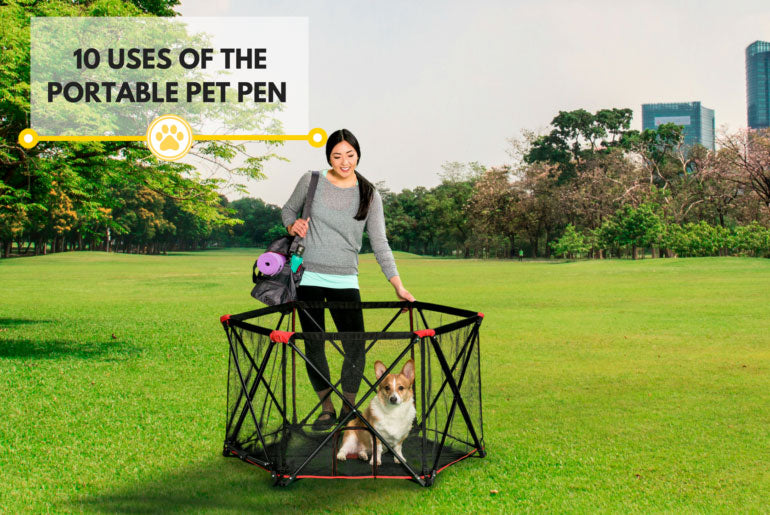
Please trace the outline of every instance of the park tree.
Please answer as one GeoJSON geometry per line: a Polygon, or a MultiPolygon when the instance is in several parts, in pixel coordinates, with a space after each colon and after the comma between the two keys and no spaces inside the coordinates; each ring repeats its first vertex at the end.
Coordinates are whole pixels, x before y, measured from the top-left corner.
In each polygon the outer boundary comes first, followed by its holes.
{"type": "Polygon", "coordinates": [[[512,255],[516,245],[516,234],[520,225],[520,197],[521,191],[512,183],[512,171],[508,166],[488,168],[475,182],[473,192],[468,202],[468,210],[473,234],[469,240],[474,249],[474,253],[481,251],[482,255],[488,254],[490,247],[498,245],[505,238],[508,242],[510,247],[508,255],[512,255]]]}
{"type": "Polygon", "coordinates": [[[759,257],[770,255],[770,230],[757,222],[753,222],[750,224],[736,227],[733,234],[730,237],[728,245],[740,255],[746,255],[759,257]]]}
{"type": "Polygon", "coordinates": [[[450,162],[442,164],[442,171],[439,175],[442,179],[441,184],[431,190],[427,202],[429,213],[437,228],[439,244],[444,252],[452,252],[467,257],[469,253],[468,241],[470,237],[471,223],[468,214],[468,204],[473,194],[476,181],[485,171],[484,167],[477,162],[464,163],[454,162],[450,162]]]}
{"type": "Polygon", "coordinates": [[[604,153],[596,153],[587,159],[579,176],[564,188],[565,212],[571,223],[581,225],[589,229],[596,229],[623,204],[639,205],[643,196],[640,178],[640,168],[627,158],[625,152],[616,148],[604,153]]]}
{"type": "Polygon", "coordinates": [[[381,185],[377,187],[383,200],[386,223],[386,229],[392,248],[408,252],[427,253],[435,253],[438,238],[437,229],[432,218],[432,207],[435,207],[435,203],[431,198],[431,191],[421,185],[413,189],[406,189],[397,194],[392,193],[381,185]]]}
{"type": "Polygon", "coordinates": [[[116,222],[122,229],[122,236],[119,240],[118,250],[125,252],[141,252],[154,241],[165,236],[169,233],[174,233],[176,228],[173,223],[164,216],[164,197],[150,189],[146,188],[127,188],[120,192],[121,204],[114,214],[116,222]]]}
{"type": "Polygon", "coordinates": [[[277,238],[271,237],[275,233],[270,231],[276,226],[280,226],[285,234],[281,219],[281,207],[269,204],[260,199],[247,197],[236,200],[229,204],[229,207],[235,210],[235,217],[243,222],[228,229],[232,239],[228,240],[230,244],[238,246],[262,246],[277,238]]]}
{"type": "Polygon", "coordinates": [[[693,220],[691,214],[697,211],[704,204],[710,201],[721,201],[720,209],[724,207],[728,197],[724,196],[718,200],[716,196],[725,193],[714,187],[714,169],[717,159],[717,153],[699,144],[684,145],[683,140],[673,150],[678,169],[667,178],[665,187],[660,190],[665,194],[659,199],[664,215],[677,223],[682,223],[693,220]]]}
{"type": "Polygon", "coordinates": [[[598,254],[599,258],[616,256],[615,257],[621,258],[621,238],[620,233],[621,229],[617,222],[617,217],[614,216],[604,220],[601,226],[591,231],[591,241],[599,251],[598,254]]]}
{"type": "Polygon", "coordinates": [[[401,194],[393,193],[380,184],[376,187],[380,193],[383,200],[383,205],[386,222],[386,229],[391,247],[396,250],[400,250],[410,252],[414,237],[414,229],[418,223],[407,211],[406,204],[403,200],[401,194]]]}
{"type": "Polygon", "coordinates": [[[665,188],[671,175],[678,173],[679,169],[676,162],[675,151],[683,146],[683,127],[672,123],[662,124],[656,129],[646,129],[640,133],[636,131],[630,131],[624,136],[622,145],[639,156],[646,171],[647,182],[651,186],[665,188]]]}
{"type": "Polygon", "coordinates": [[[683,128],[677,124],[661,124],[657,129],[648,129],[639,134],[627,134],[625,145],[640,159],[644,174],[638,178],[636,189],[641,194],[636,197],[643,202],[654,203],[660,206],[663,216],[670,219],[675,223],[682,224],[695,218],[707,202],[718,208],[724,214],[725,206],[731,203],[730,192],[716,186],[715,182],[718,158],[716,153],[698,144],[690,145],[684,143],[683,128]]]}
{"type": "Polygon", "coordinates": [[[568,224],[562,236],[557,240],[550,243],[554,253],[557,257],[562,257],[566,256],[569,260],[587,252],[589,248],[582,233],[578,232],[572,224],[568,224]]]}
{"type": "Polygon", "coordinates": [[[416,251],[420,253],[434,253],[438,236],[432,217],[431,202],[431,193],[429,189],[423,186],[419,186],[411,190],[404,190],[403,204],[407,213],[415,222],[410,235],[412,239],[411,244],[416,251]]]}
{"type": "Polygon", "coordinates": [[[265,234],[265,241],[272,241],[286,235],[286,228],[282,225],[273,225],[265,234]]]}
{"type": "Polygon", "coordinates": [[[598,151],[606,151],[621,144],[624,140],[624,135],[629,129],[632,116],[632,109],[601,109],[593,114],[583,109],[568,111],[560,111],[551,122],[552,130],[547,134],[534,138],[523,159],[528,163],[547,163],[557,166],[559,171],[558,182],[563,183],[575,179],[588,158],[598,151]]]}
{"type": "Polygon", "coordinates": [[[2,254],[4,258],[10,257],[12,242],[18,239],[20,239],[25,229],[29,224],[30,214],[36,210],[40,210],[41,206],[38,204],[30,204],[28,201],[29,195],[26,191],[19,189],[13,189],[1,183],[0,184],[0,241],[2,241],[2,254]]]}
{"type": "MultiPolygon", "coordinates": [[[[691,221],[704,219],[725,228],[730,221],[734,221],[740,218],[739,211],[742,203],[757,198],[752,195],[747,196],[740,185],[727,179],[731,172],[732,165],[726,151],[721,149],[716,152],[707,152],[700,146],[701,156],[695,157],[694,176],[694,188],[701,200],[700,204],[693,203],[691,221]]],[[[682,221],[686,218],[680,216],[677,220],[682,221]]]]}
{"type": "MultiPolygon", "coordinates": [[[[683,152],[684,139],[682,127],[672,123],[662,124],[655,129],[646,129],[642,132],[630,131],[623,136],[621,146],[639,159],[642,173],[636,177],[631,189],[634,193],[629,204],[635,208],[646,202],[667,205],[676,196],[675,187],[681,181],[685,184],[689,184],[686,175],[686,171],[682,174],[682,168],[677,154],[683,152]]],[[[678,188],[683,191],[687,188],[678,188]]]]}
{"type": "Polygon", "coordinates": [[[679,255],[699,257],[719,255],[724,248],[729,245],[729,230],[720,226],[713,226],[702,220],[696,223],[690,222],[682,226],[682,230],[686,236],[685,240],[686,244],[679,255]]]}
{"type": "Polygon", "coordinates": [[[659,246],[664,228],[664,224],[658,213],[658,206],[651,204],[643,204],[636,208],[626,205],[616,212],[611,225],[614,229],[614,236],[618,245],[630,247],[632,259],[637,259],[639,249],[659,246]]]}
{"type": "Polygon", "coordinates": [[[726,135],[719,139],[723,149],[723,157],[727,164],[724,170],[724,178],[739,185],[746,191],[753,192],[762,202],[769,214],[770,212],[770,128],[761,130],[745,130],[726,135]]]}
{"type": "Polygon", "coordinates": [[[755,221],[766,227],[770,227],[770,215],[764,203],[754,191],[745,191],[741,189],[740,193],[733,204],[731,213],[735,219],[734,224],[743,225],[749,224],[755,221]]]}
{"type": "Polygon", "coordinates": [[[550,243],[564,225],[567,219],[573,212],[573,207],[568,204],[569,185],[560,182],[560,174],[557,166],[546,163],[533,163],[518,167],[515,171],[515,187],[518,194],[519,202],[517,209],[518,216],[514,218],[520,231],[524,233],[529,241],[532,257],[538,257],[540,247],[539,242],[542,235],[543,241],[544,256],[549,257],[551,252],[550,243]]]}

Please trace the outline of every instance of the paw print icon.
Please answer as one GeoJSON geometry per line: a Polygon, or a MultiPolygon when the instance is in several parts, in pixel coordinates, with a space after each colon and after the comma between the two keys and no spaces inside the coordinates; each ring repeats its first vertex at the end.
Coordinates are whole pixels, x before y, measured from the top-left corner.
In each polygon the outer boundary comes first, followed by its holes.
{"type": "Polygon", "coordinates": [[[193,134],[190,125],[182,118],[175,115],[164,115],[153,120],[149,126],[146,137],[148,147],[154,155],[160,159],[168,161],[175,161],[185,156],[191,147],[193,139],[193,134]]]}

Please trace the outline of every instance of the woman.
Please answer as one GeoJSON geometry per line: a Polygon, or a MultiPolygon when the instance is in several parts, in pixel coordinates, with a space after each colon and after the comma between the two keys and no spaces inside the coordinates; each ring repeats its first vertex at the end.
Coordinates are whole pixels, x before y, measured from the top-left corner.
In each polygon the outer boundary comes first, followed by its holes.
{"type": "MultiPolygon", "coordinates": [[[[361,247],[364,228],[368,231],[370,242],[378,263],[400,300],[415,301],[414,297],[404,288],[397,271],[392,253],[387,241],[382,200],[374,186],[356,171],[361,155],[358,141],[350,131],[342,129],[330,134],[326,146],[326,157],[331,169],[321,172],[312,207],[312,215],[307,219],[298,218],[305,201],[311,174],[307,173],[300,180],[282,211],[282,220],[289,233],[304,238],[303,266],[305,270],[297,291],[299,301],[325,301],[360,302],[358,283],[358,253],[361,247]]],[[[307,370],[311,383],[322,402],[322,412],[313,424],[313,430],[328,430],[336,421],[336,414],[330,395],[331,390],[322,379],[330,380],[324,339],[306,339],[305,344],[306,356],[320,372],[321,376],[307,364],[307,370]]],[[[345,398],[354,405],[365,364],[365,342],[361,340],[342,341],[345,354],[342,369],[342,388],[345,398]]],[[[330,309],[331,316],[339,332],[364,332],[363,311],[359,309],[330,309]]],[[[302,309],[298,315],[304,332],[321,332],[325,330],[323,309],[310,309],[307,314],[302,309]]],[[[343,405],[341,417],[347,413],[347,407],[343,405]]]]}

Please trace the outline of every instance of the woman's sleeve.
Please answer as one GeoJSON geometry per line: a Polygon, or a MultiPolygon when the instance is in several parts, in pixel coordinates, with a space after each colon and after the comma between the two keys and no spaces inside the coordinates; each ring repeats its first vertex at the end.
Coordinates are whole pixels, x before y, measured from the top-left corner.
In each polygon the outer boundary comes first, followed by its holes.
{"type": "Polygon", "coordinates": [[[370,242],[377,261],[388,280],[395,276],[399,275],[396,266],[394,258],[386,237],[385,222],[383,206],[381,197],[379,193],[375,190],[370,206],[366,224],[370,242]]]}
{"type": "Polygon", "coordinates": [[[283,225],[287,227],[293,223],[300,215],[303,208],[308,189],[311,172],[308,172],[300,178],[292,194],[282,209],[282,213],[281,213],[283,225]]]}

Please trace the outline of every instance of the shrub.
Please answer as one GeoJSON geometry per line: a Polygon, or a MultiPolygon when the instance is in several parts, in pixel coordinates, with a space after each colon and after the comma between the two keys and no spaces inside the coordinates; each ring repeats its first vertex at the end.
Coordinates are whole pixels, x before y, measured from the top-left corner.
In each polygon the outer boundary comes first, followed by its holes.
{"type": "Polygon", "coordinates": [[[739,255],[766,256],[770,256],[770,231],[755,221],[748,225],[736,227],[734,232],[729,239],[729,247],[739,255]]]}
{"type": "Polygon", "coordinates": [[[585,241],[585,236],[581,233],[577,232],[572,224],[568,224],[563,235],[556,241],[550,243],[550,245],[556,255],[560,257],[566,256],[570,259],[580,254],[584,254],[588,251],[588,247],[585,241]]]}

